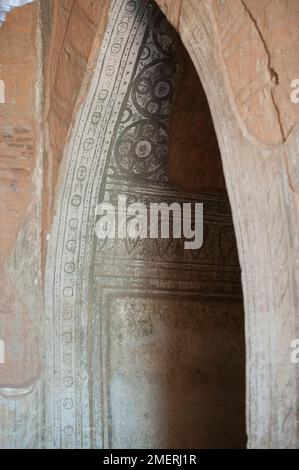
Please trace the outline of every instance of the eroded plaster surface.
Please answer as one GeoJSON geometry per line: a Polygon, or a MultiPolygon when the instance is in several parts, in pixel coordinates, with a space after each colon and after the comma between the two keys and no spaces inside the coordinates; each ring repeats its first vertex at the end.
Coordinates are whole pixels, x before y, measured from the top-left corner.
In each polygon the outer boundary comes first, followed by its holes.
{"type": "Polygon", "coordinates": [[[0,104],[0,222],[1,226],[0,243],[0,327],[1,337],[6,343],[6,360],[0,369],[0,387],[23,388],[33,384],[40,376],[39,329],[41,312],[40,307],[41,299],[39,253],[40,249],[41,161],[40,151],[42,139],[40,131],[41,81],[40,69],[39,28],[38,24],[39,6],[37,2],[12,11],[0,31],[0,77],[5,85],[5,102],[0,104]]]}

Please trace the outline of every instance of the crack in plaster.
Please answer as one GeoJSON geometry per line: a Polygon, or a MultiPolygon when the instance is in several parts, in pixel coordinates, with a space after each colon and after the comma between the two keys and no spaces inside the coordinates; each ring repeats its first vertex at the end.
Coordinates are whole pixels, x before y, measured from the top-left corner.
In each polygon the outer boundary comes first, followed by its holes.
{"type": "Polygon", "coordinates": [[[180,31],[180,23],[181,15],[183,0],[180,0],[179,3],[178,13],[178,17],[176,23],[177,32],[178,31],[180,31]]]}
{"type": "Polygon", "coordinates": [[[271,96],[273,103],[275,109],[278,117],[278,122],[283,140],[285,141],[286,139],[281,118],[280,111],[279,107],[277,103],[274,95],[273,88],[279,84],[279,78],[278,74],[274,69],[271,64],[271,54],[268,48],[266,41],[260,28],[257,21],[249,8],[245,2],[245,0],[240,0],[244,8],[250,19],[254,25],[260,39],[263,45],[268,59],[268,63],[267,65],[270,76],[271,82],[271,96]]]}

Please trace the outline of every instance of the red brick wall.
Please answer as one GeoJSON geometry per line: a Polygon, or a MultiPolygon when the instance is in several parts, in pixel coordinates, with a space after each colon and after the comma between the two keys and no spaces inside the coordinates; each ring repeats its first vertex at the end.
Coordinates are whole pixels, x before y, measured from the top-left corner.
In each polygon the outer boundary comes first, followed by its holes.
{"type": "Polygon", "coordinates": [[[8,17],[0,31],[0,78],[5,82],[5,103],[0,105],[0,246],[0,263],[3,267],[4,259],[10,251],[15,241],[18,230],[23,219],[30,199],[32,182],[31,178],[35,163],[36,97],[37,67],[36,32],[38,13],[38,5],[35,3],[13,11],[8,17]]]}
{"type": "Polygon", "coordinates": [[[36,332],[29,313],[26,308],[20,295],[13,284],[7,277],[5,269],[15,244],[18,233],[26,218],[30,202],[33,196],[33,174],[36,162],[38,122],[37,88],[39,73],[39,53],[37,47],[37,41],[39,2],[34,3],[15,10],[9,14],[6,21],[0,31],[0,79],[4,81],[5,87],[5,102],[0,104],[0,267],[0,337],[5,343],[5,363],[0,365],[0,386],[23,387],[33,382],[39,375],[39,359],[37,349],[36,332]]]}

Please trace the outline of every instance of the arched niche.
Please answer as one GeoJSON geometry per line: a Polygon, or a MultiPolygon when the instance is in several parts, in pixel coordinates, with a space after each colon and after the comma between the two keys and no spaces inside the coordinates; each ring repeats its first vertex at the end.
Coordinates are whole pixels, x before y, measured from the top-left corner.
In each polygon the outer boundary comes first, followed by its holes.
{"type": "MultiPolygon", "coordinates": [[[[242,273],[246,330],[247,433],[249,447],[275,447],[290,448],[298,446],[296,414],[297,406],[296,368],[290,361],[290,343],[297,335],[297,272],[298,268],[297,209],[297,177],[296,148],[298,144],[298,129],[295,125],[289,136],[272,135],[269,142],[263,143],[253,134],[237,108],[226,70],[221,42],[213,16],[213,7],[228,2],[178,1],[169,3],[161,0],[157,2],[177,29],[198,73],[208,100],[217,136],[232,212],[242,273]]],[[[94,235],[91,213],[96,205],[111,141],[105,123],[116,121],[121,101],[113,102],[113,86],[117,83],[125,96],[126,78],[130,80],[134,69],[126,53],[136,57],[137,51],[131,39],[144,38],[143,9],[146,3],[137,1],[120,2],[116,1],[111,4],[112,9],[90,85],[71,129],[60,167],[59,183],[56,188],[56,214],[48,240],[48,255],[45,278],[46,315],[45,324],[46,361],[42,378],[43,386],[25,404],[34,423],[34,445],[44,445],[48,447],[92,447],[95,433],[102,434],[102,420],[90,421],[90,396],[91,390],[88,333],[91,324],[89,312],[90,292],[90,268],[93,251],[91,241],[94,235]],[[108,52],[108,47],[113,21],[117,24],[117,31],[125,40],[127,47],[121,62],[108,52]],[[93,123],[101,117],[101,140],[92,136],[93,123]],[[111,107],[91,109],[95,99],[103,103],[108,96],[111,107]],[[82,156],[88,161],[88,173],[79,162],[82,156]],[[45,411],[45,421],[39,419],[41,409],[45,411]],[[80,193],[84,184],[84,198],[80,193]],[[79,210],[82,223],[78,224],[79,210]]],[[[24,411],[14,412],[14,403],[10,402],[8,415],[21,416],[24,411]]],[[[12,440],[18,444],[18,439],[13,435],[12,440]]]]}
{"type": "MultiPolygon", "coordinates": [[[[90,85],[77,113],[64,154],[57,191],[56,212],[48,243],[48,254],[45,283],[47,307],[46,347],[47,357],[45,380],[48,384],[46,400],[46,424],[55,433],[46,436],[48,443],[57,447],[126,447],[187,446],[220,447],[245,445],[243,377],[244,373],[243,326],[243,310],[239,268],[229,204],[226,195],[217,144],[213,155],[215,178],[210,174],[202,193],[182,192],[170,183],[167,168],[169,136],[171,109],[182,70],[182,57],[175,54],[178,38],[152,2],[118,1],[112,4],[108,24],[90,85]],[[114,203],[120,194],[132,202],[204,201],[206,214],[205,243],[201,250],[193,254],[182,248],[182,243],[174,240],[119,240],[113,241],[97,240],[95,236],[96,206],[99,201],[114,203]],[[166,419],[164,428],[158,424],[162,414],[166,419]],[[227,426],[231,414],[239,419],[227,426]],[[177,401],[181,396],[181,414],[178,411],[177,401]],[[148,376],[156,376],[157,383],[150,380],[148,376]],[[214,379],[219,385],[210,387],[214,379]],[[198,408],[190,406],[197,401],[198,408]]],[[[209,110],[202,89],[202,107],[209,110]]],[[[207,114],[212,129],[212,120],[207,114]]]]}
{"type": "MultiPolygon", "coordinates": [[[[296,173],[294,163],[297,128],[284,143],[280,134],[274,142],[262,143],[252,133],[237,109],[229,83],[213,18],[213,5],[202,2],[176,2],[173,8],[167,9],[167,2],[161,2],[162,9],[177,28],[184,44],[197,70],[208,100],[217,136],[232,211],[241,267],[245,312],[247,407],[247,430],[249,447],[295,447],[297,443],[296,431],[297,427],[296,416],[297,401],[296,386],[296,369],[290,360],[290,345],[296,334],[296,259],[297,235],[296,195],[293,189],[296,173]]],[[[57,285],[54,323],[57,334],[60,330],[61,312],[66,310],[65,318],[71,318],[76,308],[72,300],[79,295],[79,304],[75,322],[87,327],[81,304],[88,302],[87,290],[91,252],[87,247],[93,230],[87,221],[96,201],[101,178],[97,178],[97,186],[89,182],[89,200],[71,190],[76,173],[78,159],[71,156],[82,152],[83,157],[94,148],[93,136],[81,138],[87,118],[93,120],[88,110],[98,87],[102,87],[101,80],[105,84],[98,95],[100,101],[110,95],[105,85],[113,83],[112,75],[116,72],[114,58],[107,50],[111,28],[109,21],[90,88],[75,125],[65,152],[63,169],[59,187],[65,188],[60,200],[62,211],[59,215],[67,231],[74,233],[78,226],[77,217],[66,218],[68,208],[74,213],[84,207],[83,226],[80,233],[84,240],[83,245],[79,243],[82,254],[78,254],[80,279],[79,284],[72,285],[63,284],[62,278],[56,279],[62,271],[64,237],[59,239],[56,247],[59,264],[53,277],[49,277],[48,285],[57,285]]],[[[79,379],[63,372],[66,368],[60,355],[61,366],[53,362],[53,369],[62,371],[55,378],[69,390],[73,381],[80,380],[82,393],[78,399],[79,409],[88,408],[86,383],[84,377],[88,377],[88,357],[85,353],[77,371],[79,379]]],[[[111,13],[110,21],[118,21],[117,34],[127,34],[133,11],[140,8],[139,2],[129,2],[121,6],[127,11],[111,13]]],[[[79,432],[75,423],[66,428],[63,439],[71,443],[75,427],[87,446],[89,441],[89,422],[81,415],[81,423],[79,432]]],[[[90,168],[93,173],[103,174],[110,141],[103,139],[101,150],[90,168]]],[[[142,22],[133,26],[136,35],[140,35],[139,46],[143,37],[142,22]]],[[[62,426],[56,425],[57,439],[61,442],[62,426]]],[[[93,111],[108,116],[107,109],[103,107],[93,111]]],[[[49,261],[55,266],[54,254],[50,250],[49,261]]],[[[53,347],[61,350],[60,340],[56,335],[57,344],[53,347]]],[[[130,44],[132,57],[137,54],[137,50],[130,44]]],[[[119,74],[117,79],[122,86],[126,85],[119,74]]],[[[113,107],[109,110],[116,116],[118,111],[113,107]]],[[[140,10],[135,18],[143,18],[140,10]]],[[[129,80],[133,71],[126,71],[129,80]]],[[[117,1],[111,8],[119,8],[117,1]]],[[[74,269],[73,264],[68,264],[68,269],[74,269]]],[[[120,70],[125,70],[122,62],[120,70]]],[[[56,224],[62,223],[56,218],[56,224]]]]}

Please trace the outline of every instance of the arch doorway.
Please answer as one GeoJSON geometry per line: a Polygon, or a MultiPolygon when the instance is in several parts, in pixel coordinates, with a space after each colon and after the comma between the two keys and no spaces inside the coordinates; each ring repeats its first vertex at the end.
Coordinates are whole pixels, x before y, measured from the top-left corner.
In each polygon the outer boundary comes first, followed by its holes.
{"type": "Polygon", "coordinates": [[[57,376],[48,398],[52,405],[47,407],[49,420],[55,419],[55,445],[64,447],[85,446],[113,448],[165,448],[246,447],[244,318],[239,264],[230,207],[226,191],[217,141],[204,92],[191,62],[178,36],[153,2],[117,2],[113,6],[107,30],[92,82],[78,116],[65,157],[66,166],[49,255],[46,286],[54,286],[49,305],[57,330],[48,335],[48,350],[57,376]],[[130,203],[186,203],[204,202],[204,244],[199,250],[185,250],[183,240],[126,238],[110,240],[95,237],[95,207],[99,201],[116,205],[120,195],[130,203]],[[203,167],[196,162],[199,152],[204,160],[203,167]],[[189,141],[189,147],[184,155],[183,149],[189,141]],[[190,145],[193,136],[196,144],[190,145]]]}
{"type": "MultiPolygon", "coordinates": [[[[45,85],[47,125],[45,132],[45,232],[52,221],[52,193],[56,192],[55,218],[47,237],[47,257],[45,277],[46,315],[41,308],[41,357],[45,358],[43,369],[39,369],[39,356],[24,344],[29,357],[34,359],[28,368],[30,383],[17,373],[17,383],[26,389],[1,389],[2,446],[75,448],[130,446],[245,446],[243,399],[232,401],[231,396],[243,397],[244,349],[242,342],[242,296],[244,305],[246,357],[246,422],[247,446],[253,448],[298,448],[297,416],[298,404],[297,369],[290,359],[290,346],[298,334],[298,274],[298,127],[296,123],[298,109],[289,100],[290,74],[296,73],[297,55],[294,32],[298,15],[298,1],[290,0],[286,9],[283,2],[222,0],[155,0],[175,27],[187,51],[176,52],[174,37],[152,3],[146,0],[60,1],[42,0],[43,54],[51,35],[45,85]],[[96,205],[103,199],[125,194],[133,201],[201,201],[206,205],[204,245],[196,254],[183,249],[173,240],[147,244],[133,238],[112,246],[96,238],[96,205]],[[236,408],[240,410],[239,421],[233,420],[233,441],[217,434],[236,408]],[[230,371],[235,389],[223,395],[230,371]],[[242,277],[242,292],[234,238],[235,231],[242,277]],[[217,332],[218,343],[211,343],[210,334],[217,332]],[[232,213],[229,209],[221,162],[232,213]],[[278,32],[269,35],[268,24],[278,32]],[[204,89],[202,93],[192,62],[204,89]],[[226,324],[234,334],[226,335],[226,324]],[[136,383],[143,393],[135,394],[136,383]],[[216,322],[211,333],[211,318],[216,322]],[[209,393],[214,400],[204,400],[209,393]],[[239,340],[232,344],[235,333],[239,340]]],[[[30,220],[18,240],[14,254],[22,253],[23,242],[34,225],[30,220]]],[[[15,279],[27,300],[27,284],[22,281],[23,266],[15,279]]],[[[40,307],[28,298],[33,318],[40,307]]],[[[32,267],[32,286],[36,275],[32,267]]],[[[6,342],[5,354],[11,349],[6,342]]]]}

